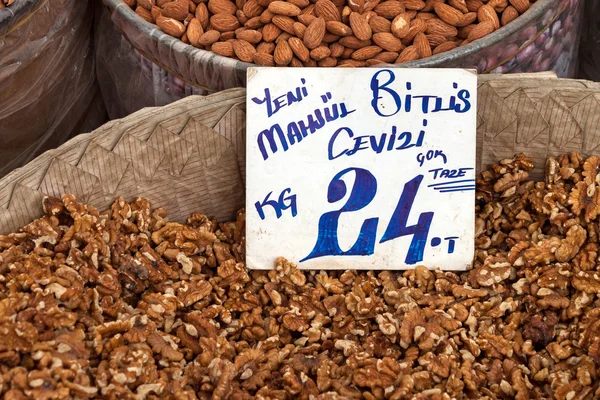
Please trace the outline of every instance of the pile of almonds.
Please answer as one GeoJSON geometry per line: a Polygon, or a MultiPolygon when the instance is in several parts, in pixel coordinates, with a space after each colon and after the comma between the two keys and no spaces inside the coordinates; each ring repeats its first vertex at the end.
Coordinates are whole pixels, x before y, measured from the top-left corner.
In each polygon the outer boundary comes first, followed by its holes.
{"type": "Polygon", "coordinates": [[[170,222],[164,209],[154,209],[142,198],[129,203],[119,198],[106,213],[78,202],[72,195],[43,199],[45,215],[15,233],[0,237],[0,398],[8,400],[93,398],[114,399],[405,400],[520,399],[590,400],[600,398],[600,270],[598,263],[600,239],[600,158],[570,154],[547,160],[545,182],[528,180],[532,160],[521,154],[493,165],[477,179],[475,256],[471,270],[458,273],[428,270],[424,265],[408,271],[300,271],[281,257],[271,271],[248,271],[245,266],[245,214],[238,213],[236,221],[220,223],[202,214],[193,214],[185,224],[170,222]]]}
{"type": "Polygon", "coordinates": [[[531,6],[529,0],[287,0],[147,0],[123,0],[145,20],[156,24],[164,32],[196,47],[246,62],[265,66],[320,67],[348,66],[357,67],[412,61],[450,50],[481,38],[510,23],[531,6]]]}

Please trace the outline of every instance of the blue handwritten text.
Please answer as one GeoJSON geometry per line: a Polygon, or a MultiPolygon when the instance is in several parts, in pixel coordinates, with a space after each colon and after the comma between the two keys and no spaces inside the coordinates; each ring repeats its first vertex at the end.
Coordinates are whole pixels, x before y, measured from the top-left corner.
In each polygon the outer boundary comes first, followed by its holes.
{"type": "Polygon", "coordinates": [[[270,117],[279,111],[283,107],[298,103],[308,96],[308,92],[306,86],[305,87],[306,81],[303,77],[301,80],[302,85],[298,87],[293,91],[289,91],[285,94],[274,97],[272,95],[269,88],[264,88],[264,93],[265,97],[261,99],[254,97],[250,100],[257,104],[265,104],[266,106],[268,118],[270,117]]]}
{"type": "MultiPolygon", "coordinates": [[[[340,201],[347,195],[346,183],[342,179],[346,174],[353,172],[355,176],[354,183],[345,204],[337,210],[324,213],[319,220],[317,240],[312,252],[299,262],[326,256],[365,256],[372,255],[375,249],[377,229],[379,218],[369,218],[363,221],[358,237],[349,250],[345,251],[340,248],[338,237],[338,231],[339,219],[342,214],[360,210],[367,206],[376,197],[377,187],[377,181],[374,175],[366,169],[351,167],[343,170],[334,176],[328,187],[328,203],[334,203],[340,201]]],[[[412,265],[423,260],[425,247],[431,224],[434,216],[434,212],[427,212],[420,214],[417,224],[408,227],[408,219],[424,175],[418,175],[405,184],[392,217],[379,243],[382,243],[412,234],[412,240],[405,260],[406,264],[412,265]]]]}
{"type": "Polygon", "coordinates": [[[297,214],[297,208],[296,195],[291,195],[291,188],[287,188],[280,193],[278,200],[269,199],[273,192],[272,191],[268,193],[262,202],[258,201],[255,204],[256,209],[262,221],[266,218],[264,210],[265,206],[270,206],[274,210],[277,219],[281,218],[284,211],[291,208],[292,217],[295,217],[297,214]]]}
{"type": "Polygon", "coordinates": [[[444,178],[455,178],[462,177],[466,176],[467,171],[474,169],[472,168],[465,168],[451,169],[438,168],[429,170],[433,175],[433,179],[444,178]]]}
{"type": "MultiPolygon", "coordinates": [[[[328,147],[328,154],[329,160],[333,160],[344,155],[351,156],[362,150],[370,149],[379,155],[382,151],[402,150],[414,147],[422,147],[425,133],[422,129],[413,143],[413,134],[407,130],[398,134],[396,126],[391,126],[391,133],[383,133],[379,135],[367,135],[355,136],[354,132],[349,127],[344,127],[337,129],[331,137],[328,147]],[[351,138],[350,143],[337,145],[337,141],[343,141],[351,138]],[[339,148],[336,151],[335,147],[339,148]]],[[[423,124],[426,125],[426,119],[423,124]]]]}
{"type": "MultiPolygon", "coordinates": [[[[279,123],[272,125],[271,127],[260,132],[257,137],[257,141],[258,147],[264,160],[268,160],[269,152],[267,148],[267,144],[272,154],[276,153],[279,149],[286,151],[295,144],[300,142],[310,134],[312,134],[321,129],[328,123],[344,118],[357,110],[349,110],[344,102],[331,104],[323,108],[318,108],[301,120],[288,123],[285,132],[279,123]]],[[[331,92],[320,97],[325,104],[331,99],[331,92]]]]}
{"type": "Polygon", "coordinates": [[[416,157],[417,161],[419,164],[419,166],[423,166],[423,165],[425,161],[430,161],[439,158],[441,158],[444,164],[448,163],[447,162],[447,157],[444,153],[443,150],[429,150],[425,153],[419,153],[416,157]]]}
{"type": "MultiPolygon", "coordinates": [[[[371,106],[376,114],[382,117],[389,117],[395,115],[401,111],[408,113],[413,109],[413,102],[420,102],[421,110],[422,114],[450,111],[458,113],[464,113],[470,110],[471,106],[469,99],[471,95],[469,91],[465,89],[458,90],[457,95],[452,95],[447,99],[434,95],[415,95],[406,92],[403,96],[390,86],[396,79],[393,71],[388,69],[378,71],[373,76],[370,83],[370,87],[372,94],[371,106]],[[384,104],[394,104],[393,110],[384,113],[385,106],[379,102],[385,97],[388,101],[384,104]]],[[[412,91],[412,82],[406,82],[405,86],[407,92],[412,91]]],[[[458,89],[458,84],[453,82],[453,88],[458,89]]]]}

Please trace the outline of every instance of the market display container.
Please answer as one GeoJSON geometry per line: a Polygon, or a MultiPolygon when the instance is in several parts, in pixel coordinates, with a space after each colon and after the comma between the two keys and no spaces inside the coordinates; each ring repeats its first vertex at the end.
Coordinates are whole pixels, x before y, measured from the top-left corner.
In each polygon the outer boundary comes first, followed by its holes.
{"type": "MultiPolygon", "coordinates": [[[[245,89],[237,88],[206,96],[192,96],[165,107],[144,109],[123,119],[112,121],[91,133],[78,136],[56,149],[46,152],[24,167],[0,179],[0,234],[11,232],[42,215],[41,200],[44,195],[75,194],[80,201],[104,210],[120,195],[128,201],[141,197],[150,200],[154,206],[166,208],[172,221],[184,221],[191,213],[201,211],[222,221],[234,219],[237,211],[244,207],[245,123],[245,89]]],[[[481,75],[478,84],[477,165],[478,172],[501,159],[523,152],[533,158],[536,168],[530,175],[534,179],[542,178],[546,156],[578,151],[585,155],[595,154],[600,138],[600,84],[586,81],[534,77],[481,75]]]]}
{"type": "MultiPolygon", "coordinates": [[[[190,95],[204,95],[229,88],[245,86],[247,69],[250,64],[198,49],[162,32],[156,26],[145,21],[120,0],[103,0],[107,8],[100,15],[96,34],[98,75],[111,118],[122,117],[143,107],[164,105],[190,95]]],[[[404,67],[456,67],[476,69],[480,73],[515,73],[554,70],[559,77],[574,77],[577,63],[577,51],[584,0],[538,0],[527,12],[514,21],[482,39],[456,49],[421,60],[398,65],[404,67]]]]}
{"type": "Polygon", "coordinates": [[[93,19],[93,10],[88,2],[76,0],[18,0],[10,6],[0,9],[0,177],[26,163],[45,150],[58,146],[74,135],[94,129],[104,122],[106,113],[95,77],[94,59],[91,30],[93,19]]]}
{"type": "Polygon", "coordinates": [[[322,398],[464,399],[469,398],[595,399],[599,397],[598,364],[598,226],[600,158],[569,154],[550,161],[545,175],[545,156],[579,151],[586,155],[597,154],[600,141],[600,85],[585,81],[482,75],[478,85],[477,116],[477,170],[486,172],[477,183],[475,214],[475,257],[470,271],[431,271],[425,264],[405,271],[300,271],[281,257],[274,263],[275,271],[248,271],[244,248],[244,203],[244,160],[245,88],[235,88],[205,97],[190,97],[165,107],[145,109],[67,142],[0,180],[0,233],[16,232],[0,238],[1,294],[0,346],[2,365],[0,396],[9,399],[52,395],[56,398],[298,398],[298,394],[322,398]],[[42,214],[42,195],[76,194],[44,201],[46,217],[31,222],[42,214]],[[529,158],[513,154],[522,151],[533,158],[534,171],[529,158]],[[132,203],[112,201],[121,196],[132,203]]]}
{"type": "Polygon", "coordinates": [[[572,78],[576,75],[579,38],[584,0],[562,0],[556,1],[538,0],[527,12],[510,24],[483,38],[458,49],[429,58],[405,64],[406,67],[456,67],[477,69],[478,73],[521,73],[547,71],[552,70],[561,78],[572,78]]]}

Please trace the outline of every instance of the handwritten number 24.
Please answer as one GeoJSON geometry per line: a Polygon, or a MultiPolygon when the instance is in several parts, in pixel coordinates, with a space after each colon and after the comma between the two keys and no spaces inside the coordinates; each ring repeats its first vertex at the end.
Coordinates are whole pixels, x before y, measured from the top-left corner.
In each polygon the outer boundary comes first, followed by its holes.
{"type": "MultiPolygon", "coordinates": [[[[351,172],[355,173],[355,180],[349,196],[345,204],[338,210],[325,213],[320,217],[319,222],[317,242],[311,253],[301,261],[327,256],[365,256],[374,254],[377,227],[379,218],[370,218],[364,221],[361,228],[357,239],[349,250],[344,251],[339,247],[338,232],[339,219],[342,213],[357,211],[367,206],[375,197],[377,190],[377,181],[374,175],[366,169],[358,168],[347,168],[335,175],[329,185],[327,196],[329,204],[340,201],[347,193],[346,183],[341,178],[351,172]]],[[[408,218],[423,176],[419,175],[405,184],[401,195],[391,219],[380,241],[382,243],[408,235],[413,235],[406,258],[405,263],[411,265],[423,260],[423,256],[429,230],[433,218],[434,212],[425,212],[420,215],[417,224],[407,227],[408,218]]]]}

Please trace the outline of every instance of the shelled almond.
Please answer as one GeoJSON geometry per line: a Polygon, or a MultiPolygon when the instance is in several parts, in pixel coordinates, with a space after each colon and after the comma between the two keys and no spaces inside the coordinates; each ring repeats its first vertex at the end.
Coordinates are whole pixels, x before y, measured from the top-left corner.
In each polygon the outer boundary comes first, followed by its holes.
{"type": "Polygon", "coordinates": [[[531,6],[530,0],[348,0],[125,0],[140,17],[156,25],[166,33],[196,47],[246,62],[269,66],[367,66],[388,63],[400,63],[424,58],[465,45],[488,35],[513,21],[531,6]]]}

